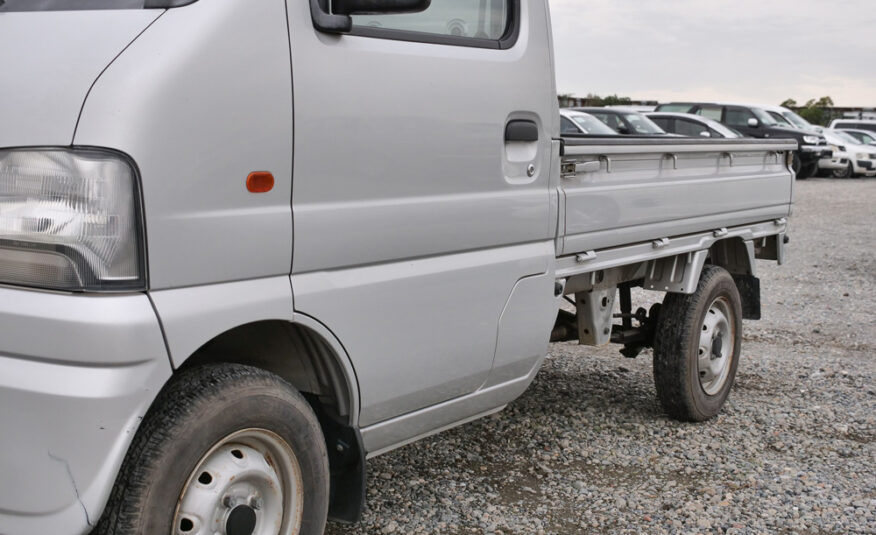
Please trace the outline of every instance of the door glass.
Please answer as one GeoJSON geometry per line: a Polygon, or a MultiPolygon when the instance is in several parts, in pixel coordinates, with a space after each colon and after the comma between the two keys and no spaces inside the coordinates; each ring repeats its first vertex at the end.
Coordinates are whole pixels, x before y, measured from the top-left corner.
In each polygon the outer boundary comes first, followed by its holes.
{"type": "Polygon", "coordinates": [[[359,15],[352,17],[356,26],[408,31],[412,32],[466,38],[498,40],[504,35],[508,24],[510,0],[432,0],[430,7],[423,12],[410,14],[374,15],[359,15]]]}
{"type": "Polygon", "coordinates": [[[748,127],[748,119],[756,119],[755,115],[749,110],[742,108],[728,108],[725,123],[732,126],[737,126],[748,127]]]}
{"type": "Polygon", "coordinates": [[[667,118],[659,117],[651,117],[651,120],[659,126],[665,131],[670,132],[674,130],[670,127],[670,123],[671,119],[667,118]]]}
{"type": "Polygon", "coordinates": [[[694,137],[701,136],[702,132],[710,133],[708,127],[694,121],[682,120],[680,119],[676,121],[676,133],[686,136],[694,137]]]}

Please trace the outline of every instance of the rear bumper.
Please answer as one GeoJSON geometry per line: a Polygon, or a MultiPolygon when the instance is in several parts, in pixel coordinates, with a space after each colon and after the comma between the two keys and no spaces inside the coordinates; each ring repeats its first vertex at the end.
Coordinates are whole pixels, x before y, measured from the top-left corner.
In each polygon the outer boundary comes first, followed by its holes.
{"type": "Polygon", "coordinates": [[[172,372],[158,321],[146,295],[84,296],[0,288],[0,469],[0,531],[5,535],[29,534],[78,535],[89,532],[102,512],[121,462],[144,413],[172,372]]]}

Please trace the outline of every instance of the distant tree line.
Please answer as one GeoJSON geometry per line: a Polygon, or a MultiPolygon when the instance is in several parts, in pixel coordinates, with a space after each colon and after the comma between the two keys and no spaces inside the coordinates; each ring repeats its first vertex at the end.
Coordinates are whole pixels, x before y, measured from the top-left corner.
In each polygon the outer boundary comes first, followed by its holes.
{"type": "Polygon", "coordinates": [[[561,107],[578,106],[594,106],[629,105],[633,103],[632,99],[628,97],[623,97],[616,95],[609,95],[604,97],[590,93],[583,97],[577,97],[570,93],[558,94],[558,98],[561,107]]]}
{"type": "Polygon", "coordinates": [[[781,106],[795,110],[798,114],[812,124],[826,126],[833,117],[829,109],[834,107],[834,102],[830,96],[824,96],[817,100],[813,99],[808,100],[803,106],[799,105],[796,100],[790,98],[782,102],[781,106]]]}

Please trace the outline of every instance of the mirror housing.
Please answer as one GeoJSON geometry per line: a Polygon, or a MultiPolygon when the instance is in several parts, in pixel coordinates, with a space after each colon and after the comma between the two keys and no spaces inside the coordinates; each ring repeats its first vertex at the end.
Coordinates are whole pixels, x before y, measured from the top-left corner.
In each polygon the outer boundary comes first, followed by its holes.
{"type": "Polygon", "coordinates": [[[756,128],[760,127],[760,122],[755,118],[750,118],[747,123],[749,127],[756,128]]]}
{"type": "Polygon", "coordinates": [[[701,131],[699,135],[702,137],[706,138],[710,138],[712,137],[709,131],[701,131]]]}
{"type": "Polygon", "coordinates": [[[362,14],[390,14],[413,13],[424,11],[430,7],[431,0],[333,0],[331,11],[328,6],[328,0],[310,0],[311,15],[315,29],[322,32],[339,34],[348,33],[352,30],[352,20],[351,15],[362,14]]]}

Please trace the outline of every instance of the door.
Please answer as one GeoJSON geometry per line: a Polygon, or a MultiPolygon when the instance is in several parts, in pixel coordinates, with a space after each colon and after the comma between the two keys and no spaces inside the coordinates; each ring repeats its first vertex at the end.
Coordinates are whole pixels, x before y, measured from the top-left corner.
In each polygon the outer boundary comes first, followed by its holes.
{"type": "Polygon", "coordinates": [[[725,113],[724,124],[739,131],[744,135],[758,138],[765,137],[764,129],[764,125],[760,124],[756,127],[749,126],[749,120],[753,119],[758,120],[754,113],[747,108],[741,107],[727,106],[725,113]]]}
{"type": "Polygon", "coordinates": [[[559,131],[545,3],[516,0],[433,0],[431,7],[418,14],[355,16],[351,34],[326,34],[315,30],[308,1],[288,1],[295,117],[293,199],[294,238],[292,280],[296,310],[322,322],[338,337],[353,362],[361,392],[361,427],[476,391],[486,381],[494,359],[499,318],[518,280],[549,269],[544,245],[553,235],[549,219],[550,132],[559,131]]]}

